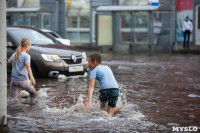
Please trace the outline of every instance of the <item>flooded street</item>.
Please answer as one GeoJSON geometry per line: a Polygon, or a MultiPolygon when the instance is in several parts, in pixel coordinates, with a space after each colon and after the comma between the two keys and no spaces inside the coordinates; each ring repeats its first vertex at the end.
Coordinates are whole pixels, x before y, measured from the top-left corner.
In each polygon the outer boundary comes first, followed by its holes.
{"type": "Polygon", "coordinates": [[[68,78],[61,77],[58,79],[36,79],[37,84],[36,87],[38,94],[34,100],[27,98],[27,93],[23,91],[20,94],[20,99],[17,101],[10,100],[9,87],[9,83],[10,79],[8,79],[8,124],[9,132],[86,132],[128,132],[171,132],[173,127],[182,127],[195,126],[200,128],[200,56],[198,55],[143,55],[128,55],[102,54],[103,61],[102,64],[108,65],[112,70],[120,86],[120,96],[117,105],[117,111],[115,116],[111,116],[104,110],[100,110],[98,98],[98,86],[95,90],[93,98],[92,110],[84,110],[83,106],[87,98],[87,92],[89,85],[89,80],[88,76],[82,77],[77,76],[68,78]]]}

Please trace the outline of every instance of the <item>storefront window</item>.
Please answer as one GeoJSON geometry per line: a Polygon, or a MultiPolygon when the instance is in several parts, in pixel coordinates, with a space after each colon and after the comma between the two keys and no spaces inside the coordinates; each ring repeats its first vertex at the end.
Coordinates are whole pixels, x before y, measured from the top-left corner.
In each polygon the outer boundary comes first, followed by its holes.
{"type": "Polygon", "coordinates": [[[83,28],[89,28],[89,23],[90,25],[89,20],[89,15],[88,17],[86,16],[80,16],[80,27],[83,28]]]}
{"type": "Polygon", "coordinates": [[[26,15],[25,24],[26,22],[25,26],[37,27],[38,23],[37,25],[38,21],[38,17],[36,13],[26,13],[25,17],[26,15]]]}
{"type": "Polygon", "coordinates": [[[146,12],[136,12],[135,15],[135,19],[136,19],[135,23],[135,27],[140,28],[148,28],[149,14],[146,12]]]}
{"type": "Polygon", "coordinates": [[[120,28],[121,34],[121,38],[123,42],[141,43],[147,43],[149,38],[148,34],[149,30],[149,14],[148,12],[144,12],[140,11],[142,12],[129,12],[121,13],[121,30],[120,28]]]}
{"type": "Polygon", "coordinates": [[[148,3],[148,0],[118,0],[120,1],[120,5],[148,5],[149,1],[148,3]]]}
{"type": "Polygon", "coordinates": [[[50,14],[48,13],[42,13],[42,27],[40,28],[46,29],[50,29],[50,14]]]}
{"type": "Polygon", "coordinates": [[[30,13],[27,13],[26,15],[26,19],[25,20],[26,26],[30,26],[31,24],[31,17],[30,13]]]}
{"type": "Polygon", "coordinates": [[[124,28],[130,28],[131,26],[131,14],[129,13],[122,13],[121,16],[121,27],[124,28]]]}
{"type": "Polygon", "coordinates": [[[81,32],[80,34],[80,38],[81,42],[89,42],[89,32],[81,32]]]}
{"type": "Polygon", "coordinates": [[[17,25],[22,26],[24,26],[24,14],[20,13],[19,15],[18,13],[18,20],[17,18],[18,22],[17,20],[17,25]]]}
{"type": "Polygon", "coordinates": [[[85,0],[83,5],[78,2],[79,1],[74,1],[70,7],[71,8],[67,8],[67,13],[66,11],[67,16],[66,17],[67,24],[66,28],[67,26],[66,32],[67,30],[67,39],[68,37],[71,41],[72,42],[89,42],[90,38],[90,19],[90,1],[88,0],[86,2],[85,0]]]}
{"type": "Polygon", "coordinates": [[[150,13],[148,12],[144,12],[140,11],[142,12],[135,12],[135,18],[134,16],[135,20],[134,22],[135,24],[134,23],[135,31],[135,43],[148,43],[149,39],[149,26],[150,18],[149,20],[150,16],[149,18],[150,13]]]}
{"type": "Polygon", "coordinates": [[[79,38],[79,32],[67,32],[67,35],[71,42],[77,42],[77,40],[81,40],[79,38]]]}
{"type": "Polygon", "coordinates": [[[34,27],[38,28],[49,29],[51,28],[51,22],[50,17],[51,19],[51,14],[46,12],[32,12],[16,13],[10,12],[12,13],[7,13],[7,20],[9,25],[22,26],[34,27]]]}
{"type": "Polygon", "coordinates": [[[154,12],[152,19],[152,27],[151,25],[152,31],[152,35],[155,35],[153,39],[152,40],[154,44],[165,45],[166,43],[166,45],[170,44],[170,38],[171,16],[170,12],[154,12]],[[156,27],[160,27],[161,28],[156,28],[156,27]]]}
{"type": "Polygon", "coordinates": [[[68,16],[67,19],[67,27],[70,28],[77,28],[78,27],[78,23],[77,18],[76,16],[68,16]]]}

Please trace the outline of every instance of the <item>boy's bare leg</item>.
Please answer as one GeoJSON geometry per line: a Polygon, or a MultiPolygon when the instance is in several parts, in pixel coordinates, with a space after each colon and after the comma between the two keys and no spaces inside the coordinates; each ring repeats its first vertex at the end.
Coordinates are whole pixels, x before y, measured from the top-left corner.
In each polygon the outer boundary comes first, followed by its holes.
{"type": "Polygon", "coordinates": [[[106,102],[104,102],[100,101],[100,108],[102,109],[106,107],[106,102]]]}
{"type": "Polygon", "coordinates": [[[114,115],[115,111],[115,108],[108,106],[108,112],[109,114],[114,115]]]}

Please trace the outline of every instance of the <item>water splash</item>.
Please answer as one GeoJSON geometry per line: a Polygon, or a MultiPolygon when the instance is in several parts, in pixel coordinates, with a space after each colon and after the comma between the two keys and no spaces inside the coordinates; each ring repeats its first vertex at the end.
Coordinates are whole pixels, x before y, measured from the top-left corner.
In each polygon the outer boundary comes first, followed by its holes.
{"type": "Polygon", "coordinates": [[[22,98],[26,98],[30,97],[30,94],[26,91],[25,90],[21,90],[19,94],[19,97],[22,98]]]}
{"type": "MultiPolygon", "coordinates": [[[[108,114],[106,109],[100,109],[100,103],[97,95],[93,95],[92,108],[88,110],[84,109],[84,105],[87,98],[87,96],[82,94],[81,93],[78,97],[77,101],[74,103],[77,103],[73,105],[68,108],[64,107],[65,108],[59,108],[53,107],[55,108],[47,107],[44,110],[44,111],[50,114],[54,114],[70,116],[70,117],[77,118],[87,117],[95,119],[100,117],[112,118],[113,117],[109,114],[108,114]]],[[[132,103],[128,103],[127,100],[126,94],[127,92],[126,90],[127,86],[120,84],[120,93],[116,107],[116,112],[115,117],[118,118],[126,118],[136,120],[141,120],[139,119],[144,117],[144,116],[138,109],[138,105],[136,105],[132,103]]]]}
{"type": "Polygon", "coordinates": [[[49,88],[41,88],[37,93],[37,97],[41,98],[44,97],[46,98],[48,95],[47,94],[47,90],[48,92],[49,88]]]}

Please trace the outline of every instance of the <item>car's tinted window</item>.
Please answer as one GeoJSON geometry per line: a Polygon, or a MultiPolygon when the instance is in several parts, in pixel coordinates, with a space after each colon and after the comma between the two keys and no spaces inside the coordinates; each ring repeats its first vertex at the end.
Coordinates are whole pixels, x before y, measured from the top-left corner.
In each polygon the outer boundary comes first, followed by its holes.
{"type": "Polygon", "coordinates": [[[9,42],[13,43],[12,39],[7,35],[7,42],[9,42]]]}
{"type": "Polygon", "coordinates": [[[55,41],[52,39],[36,31],[29,29],[16,29],[18,30],[14,29],[16,30],[11,30],[9,31],[11,34],[12,35],[19,41],[23,38],[25,37],[30,39],[32,43],[33,44],[37,45],[37,44],[41,45],[54,44],[55,44],[55,41]]]}
{"type": "Polygon", "coordinates": [[[60,37],[55,34],[50,32],[49,32],[48,33],[54,37],[58,38],[60,37]]]}

